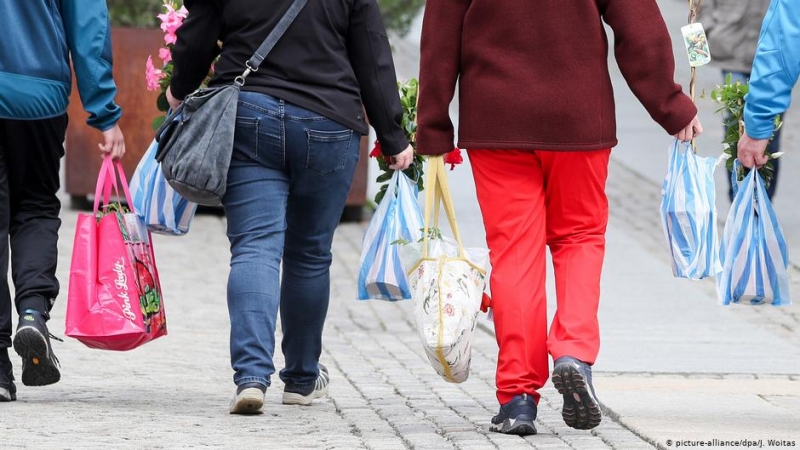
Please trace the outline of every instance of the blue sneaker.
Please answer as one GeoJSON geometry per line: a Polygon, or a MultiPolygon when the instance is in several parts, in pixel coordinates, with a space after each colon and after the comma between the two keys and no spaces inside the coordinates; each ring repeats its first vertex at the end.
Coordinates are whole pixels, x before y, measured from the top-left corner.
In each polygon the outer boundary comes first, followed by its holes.
{"type": "Polygon", "coordinates": [[[50,342],[50,337],[56,340],[62,341],[49,333],[42,314],[34,310],[25,310],[20,317],[16,333],[13,342],[14,349],[22,358],[22,383],[27,386],[41,386],[53,384],[60,380],[59,362],[53,353],[50,342]]]}
{"type": "Polygon", "coordinates": [[[16,387],[14,383],[13,368],[11,363],[7,356],[4,358],[0,356],[0,402],[8,402],[16,400],[16,387]]]}
{"type": "Polygon", "coordinates": [[[491,421],[494,426],[489,429],[492,431],[502,433],[523,436],[538,434],[534,424],[537,414],[537,407],[533,398],[526,394],[515,396],[510,402],[501,405],[498,415],[494,416],[491,421]]]}
{"type": "Polygon", "coordinates": [[[567,426],[578,429],[587,430],[597,427],[600,423],[602,416],[599,402],[596,397],[592,383],[592,377],[591,366],[573,357],[565,356],[557,359],[554,364],[552,379],[554,386],[563,397],[562,417],[567,426]]]}

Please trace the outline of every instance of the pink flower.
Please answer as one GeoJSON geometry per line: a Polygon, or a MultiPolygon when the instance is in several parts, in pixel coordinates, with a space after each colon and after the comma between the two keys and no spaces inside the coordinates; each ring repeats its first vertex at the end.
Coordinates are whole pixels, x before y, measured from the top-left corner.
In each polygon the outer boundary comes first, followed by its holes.
{"type": "Polygon", "coordinates": [[[188,13],[185,7],[181,7],[179,10],[175,10],[171,4],[168,3],[164,5],[167,12],[163,14],[159,14],[157,17],[161,20],[161,28],[165,33],[165,44],[175,44],[177,39],[175,34],[177,30],[182,24],[188,13]]]}
{"type": "Polygon", "coordinates": [[[449,303],[445,305],[442,312],[448,316],[453,317],[455,313],[455,309],[452,304],[449,304],[449,303]]]}
{"type": "Polygon", "coordinates": [[[183,7],[176,11],[173,6],[169,4],[164,4],[167,11],[165,14],[160,14],[157,16],[161,21],[161,29],[169,34],[174,34],[188,14],[188,10],[183,7]]]}
{"type": "Polygon", "coordinates": [[[164,39],[166,44],[169,45],[174,45],[177,41],[177,35],[174,33],[166,33],[164,39]]]}
{"type": "Polygon", "coordinates": [[[172,59],[171,51],[169,48],[163,47],[159,50],[159,56],[162,60],[165,65],[171,61],[172,59]]]}
{"type": "Polygon", "coordinates": [[[149,56],[146,65],[146,74],[147,89],[150,91],[160,90],[160,80],[164,78],[165,75],[164,72],[154,67],[152,59],[152,56],[149,56]]]}

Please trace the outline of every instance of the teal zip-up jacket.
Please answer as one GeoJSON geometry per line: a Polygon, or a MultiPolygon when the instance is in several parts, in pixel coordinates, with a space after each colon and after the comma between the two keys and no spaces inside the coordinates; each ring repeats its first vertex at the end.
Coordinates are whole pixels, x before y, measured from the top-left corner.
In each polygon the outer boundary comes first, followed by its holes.
{"type": "Polygon", "coordinates": [[[751,75],[749,92],[745,99],[744,117],[747,135],[754,139],[766,139],[772,136],[774,126],[772,121],[776,115],[784,113],[790,107],[792,90],[800,75],[800,0],[773,0],[764,19],[751,75]]]}
{"type": "Polygon", "coordinates": [[[77,80],[78,91],[85,110],[89,113],[87,124],[102,131],[112,128],[121,117],[121,108],[115,103],[116,87],[113,79],[109,15],[105,0],[0,0],[0,28],[2,35],[0,42],[0,118],[24,120],[44,119],[60,116],[66,112],[72,84],[70,65],[70,54],[77,80]]]}

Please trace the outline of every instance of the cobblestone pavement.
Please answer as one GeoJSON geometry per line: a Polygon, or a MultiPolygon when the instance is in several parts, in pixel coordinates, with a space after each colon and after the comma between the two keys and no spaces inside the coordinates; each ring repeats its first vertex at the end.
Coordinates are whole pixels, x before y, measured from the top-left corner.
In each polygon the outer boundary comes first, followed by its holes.
{"type": "MultiPolygon", "coordinates": [[[[550,386],[543,390],[538,421],[539,435],[523,438],[489,432],[489,420],[497,410],[493,382],[496,353],[494,338],[483,330],[476,332],[472,376],[463,385],[448,384],[437,376],[426,360],[414,328],[411,302],[355,301],[355,277],[364,225],[348,224],[339,227],[334,244],[332,301],[325,333],[322,361],[328,365],[332,378],[329,397],[306,407],[280,405],[281,381],[275,376],[261,417],[230,416],[226,410],[234,388],[228,357],[228,320],[225,299],[225,285],[229,258],[222,217],[197,216],[187,237],[154,237],[169,324],[169,335],[130,352],[119,353],[88,349],[73,339],[53,345],[62,363],[62,381],[49,387],[33,388],[19,385],[19,401],[0,405],[0,447],[4,449],[181,449],[185,448],[254,449],[525,449],[636,449],[653,447],[608,418],[592,433],[568,429],[560,419],[561,396],[550,386]]],[[[62,296],[55,309],[50,331],[62,336],[71,242],[76,213],[65,210],[61,239],[59,274],[64,283],[62,296]]],[[[19,379],[20,366],[14,368],[19,379]]]]}

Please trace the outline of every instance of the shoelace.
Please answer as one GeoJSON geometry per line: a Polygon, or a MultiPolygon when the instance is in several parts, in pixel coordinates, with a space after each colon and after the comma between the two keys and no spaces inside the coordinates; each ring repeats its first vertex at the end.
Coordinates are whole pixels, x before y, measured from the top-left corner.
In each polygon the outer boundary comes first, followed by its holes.
{"type": "MultiPolygon", "coordinates": [[[[60,362],[59,360],[51,349],[49,353],[49,356],[53,359],[56,364],[56,365],[60,367],[60,362]]],[[[65,341],[64,340],[54,335],[48,331],[48,337],[55,340],[63,343],[65,341]]]]}

